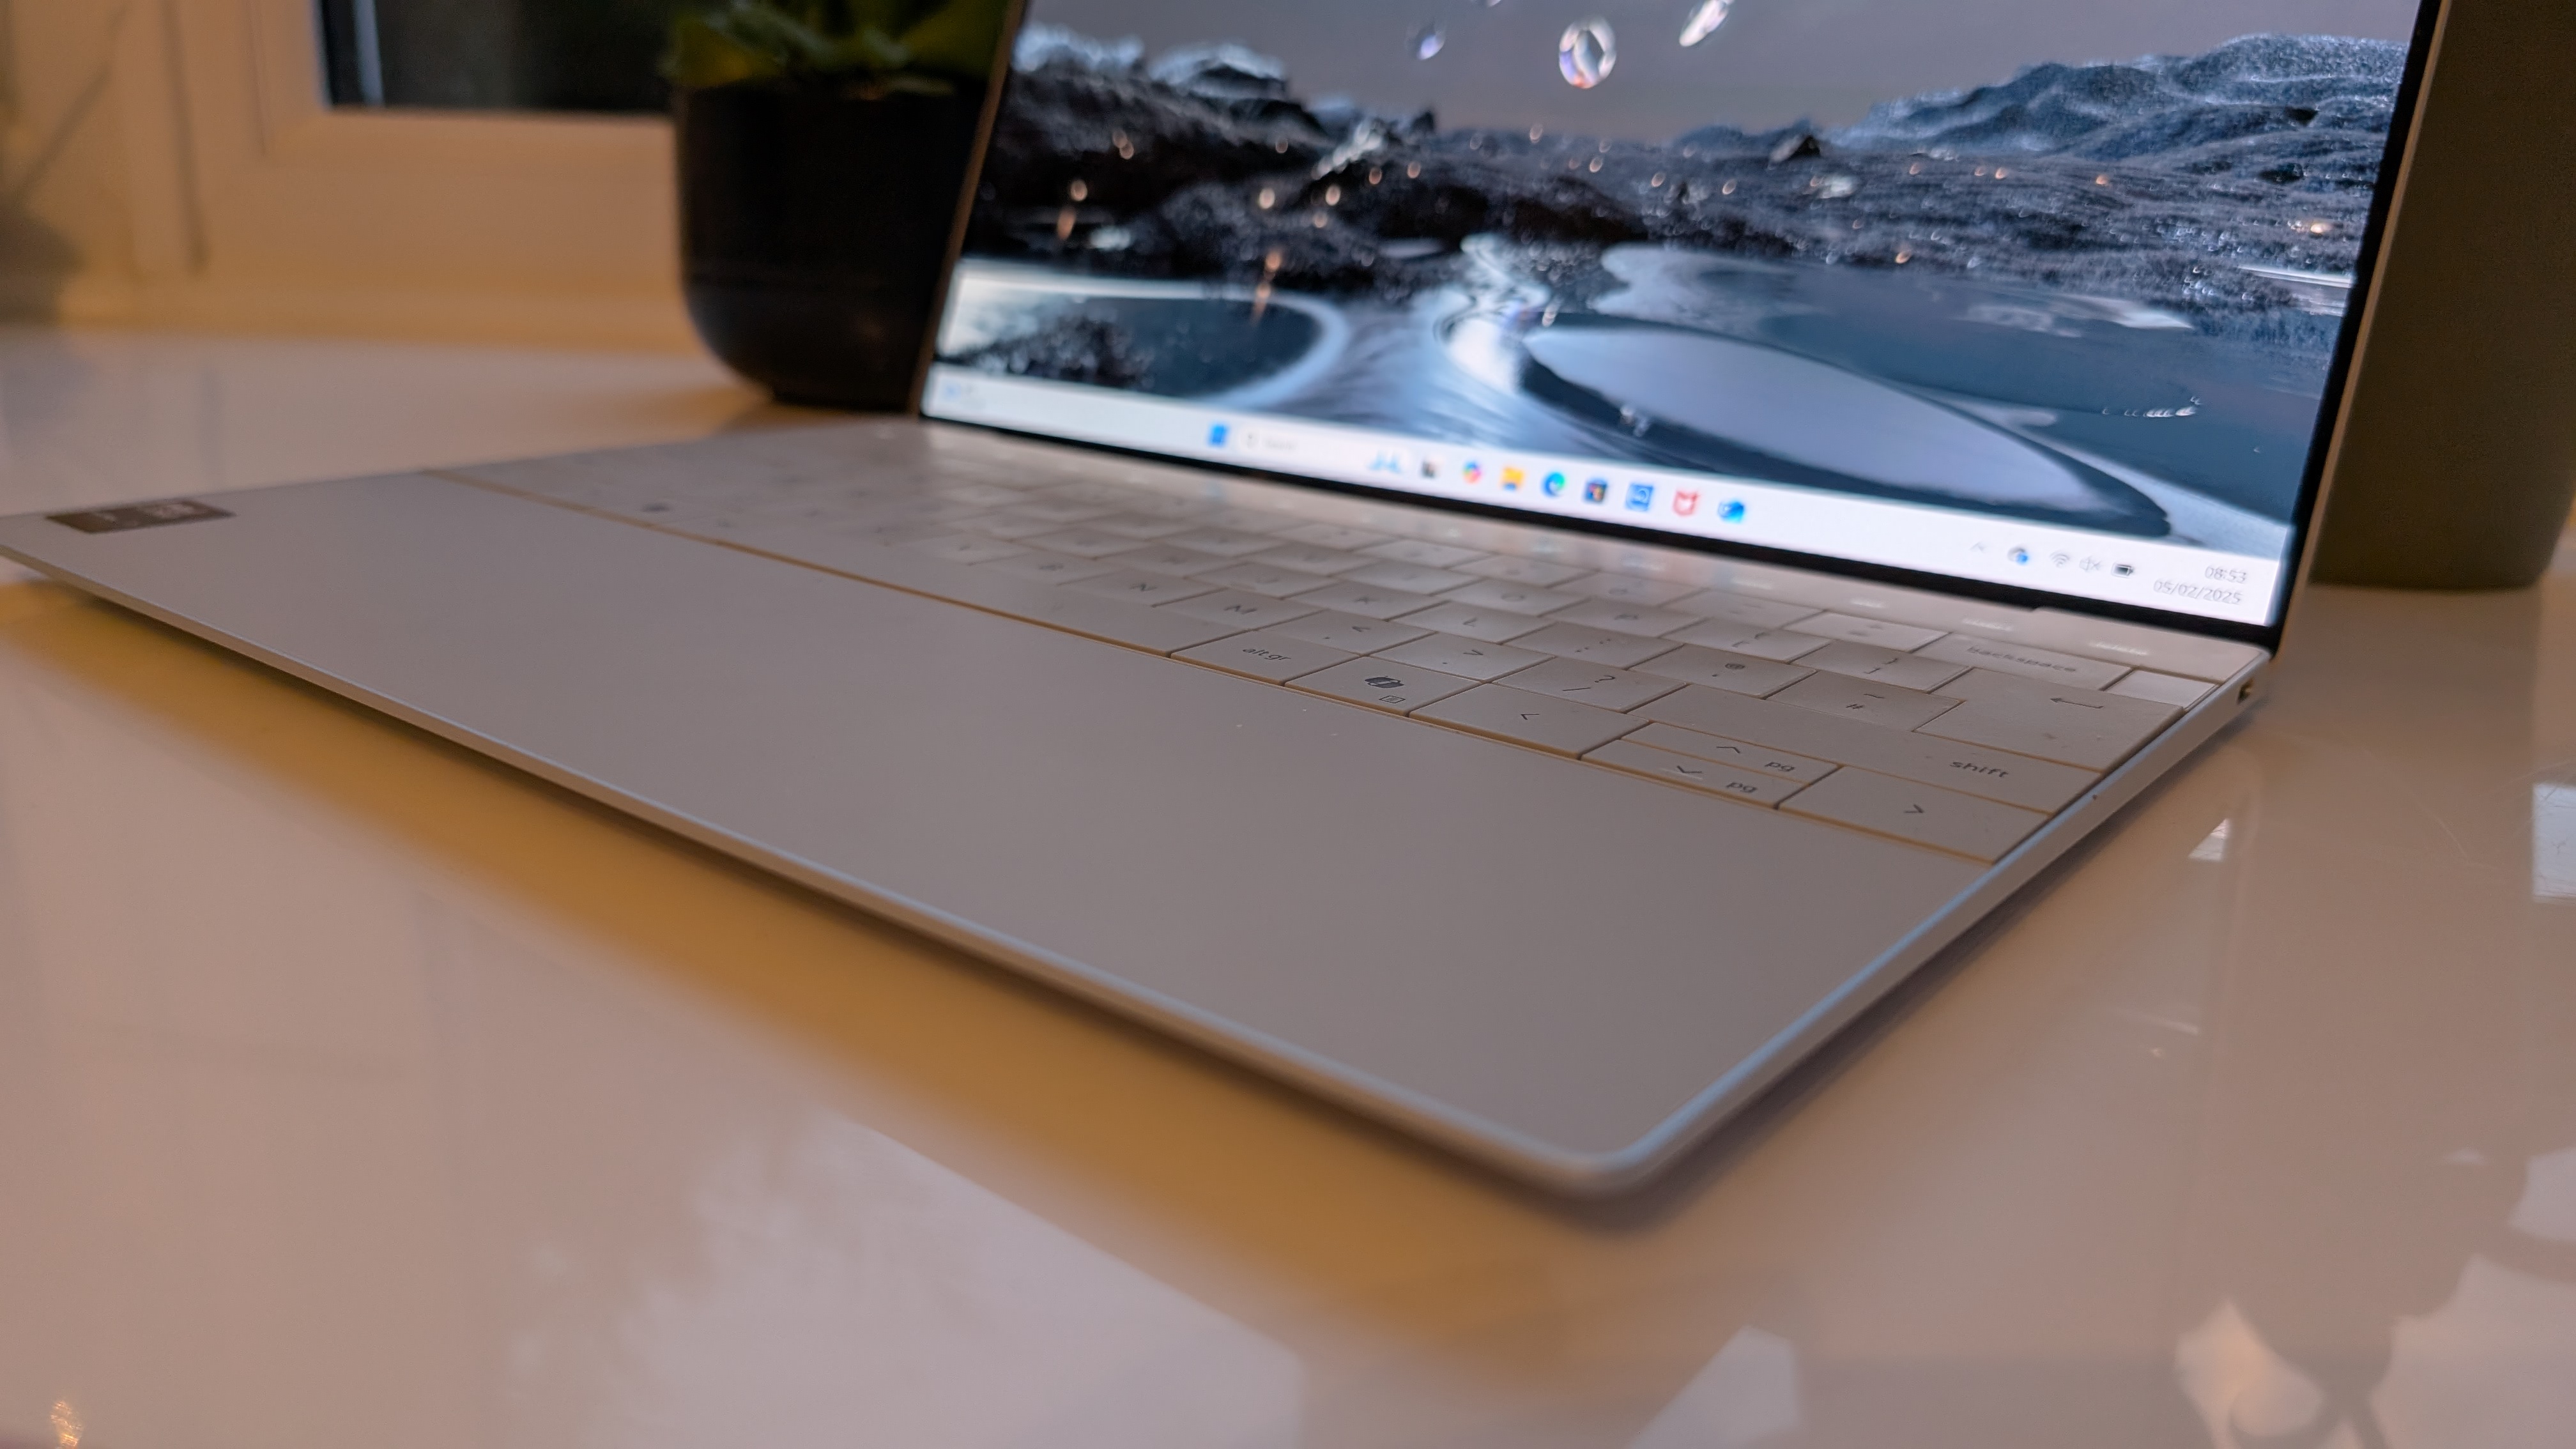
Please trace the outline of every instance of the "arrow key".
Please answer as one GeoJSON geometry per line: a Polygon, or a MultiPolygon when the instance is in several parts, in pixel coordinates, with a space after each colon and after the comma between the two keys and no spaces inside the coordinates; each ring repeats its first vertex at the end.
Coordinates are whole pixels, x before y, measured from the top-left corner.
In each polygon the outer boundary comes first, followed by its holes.
{"type": "Polygon", "coordinates": [[[1660,722],[1650,723],[1627,737],[1635,743],[1711,761],[1743,772],[1804,784],[1816,781],[1837,768],[1832,763],[1660,722]]]}
{"type": "Polygon", "coordinates": [[[1802,788],[1798,781],[1753,773],[1682,754],[1638,744],[1632,739],[1616,740],[1584,756],[1587,761],[1665,781],[1691,786],[1726,798],[1767,808],[1776,806],[1802,788]]]}
{"type": "Polygon", "coordinates": [[[1851,826],[1986,862],[1999,858],[2047,820],[2045,815],[1989,800],[1845,766],[1783,803],[1783,811],[1851,826]]]}
{"type": "Polygon", "coordinates": [[[1637,721],[1629,716],[1595,706],[1497,684],[1483,684],[1413,711],[1415,718],[1429,720],[1561,754],[1579,755],[1635,729],[1637,721]]]}

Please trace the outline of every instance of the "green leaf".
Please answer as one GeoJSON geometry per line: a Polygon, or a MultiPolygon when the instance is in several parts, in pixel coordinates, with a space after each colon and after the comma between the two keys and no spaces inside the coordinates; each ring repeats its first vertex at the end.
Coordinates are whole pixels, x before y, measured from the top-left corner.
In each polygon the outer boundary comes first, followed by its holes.
{"type": "Polygon", "coordinates": [[[1001,39],[1006,0],[949,0],[902,33],[901,40],[921,69],[979,80],[988,74],[1001,39]]]}
{"type": "Polygon", "coordinates": [[[941,77],[984,78],[999,44],[1007,0],[782,0],[733,0],[729,3],[675,18],[663,70],[679,86],[693,88],[785,75],[865,75],[874,86],[935,92],[948,86],[941,77]],[[893,78],[907,72],[926,72],[925,85],[893,85],[893,78]]]}
{"type": "Polygon", "coordinates": [[[862,27],[842,44],[843,69],[858,68],[876,71],[898,71],[910,65],[913,58],[910,51],[886,32],[872,25],[862,27]]]}
{"type": "Polygon", "coordinates": [[[670,46],[661,65],[664,75],[681,88],[703,88],[778,75],[784,68],[777,58],[760,48],[748,46],[715,27],[706,16],[686,15],[674,22],[670,46]]]}
{"type": "Polygon", "coordinates": [[[914,0],[850,0],[850,30],[857,31],[872,28],[891,36],[905,29],[920,6],[914,0]]]}

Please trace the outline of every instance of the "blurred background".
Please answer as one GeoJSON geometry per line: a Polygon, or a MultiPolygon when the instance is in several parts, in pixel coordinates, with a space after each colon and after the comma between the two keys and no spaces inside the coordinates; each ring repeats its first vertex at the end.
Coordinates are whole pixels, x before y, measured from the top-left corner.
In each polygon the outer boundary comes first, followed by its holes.
{"type": "Polygon", "coordinates": [[[693,347],[678,284],[668,89],[657,68],[677,0],[0,0],[0,319],[661,349],[693,347]]]}
{"type": "Polygon", "coordinates": [[[318,0],[330,98],[337,105],[658,113],[668,106],[668,87],[656,70],[673,14],[701,0],[318,0]]]}

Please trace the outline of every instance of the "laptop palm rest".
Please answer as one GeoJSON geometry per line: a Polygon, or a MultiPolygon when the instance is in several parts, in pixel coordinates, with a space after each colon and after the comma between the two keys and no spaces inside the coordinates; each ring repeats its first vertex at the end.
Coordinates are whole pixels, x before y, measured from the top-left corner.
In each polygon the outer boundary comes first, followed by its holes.
{"type": "Polygon", "coordinates": [[[0,547],[47,570],[594,796],[1150,1019],[1468,1151],[1572,1186],[1623,1176],[1682,1115],[1752,1089],[1795,1054],[1780,1049],[1839,989],[1896,950],[1982,874],[1960,861],[881,587],[430,477],[405,475],[227,494],[230,519],[93,536],[31,518],[0,525],[0,547]]]}

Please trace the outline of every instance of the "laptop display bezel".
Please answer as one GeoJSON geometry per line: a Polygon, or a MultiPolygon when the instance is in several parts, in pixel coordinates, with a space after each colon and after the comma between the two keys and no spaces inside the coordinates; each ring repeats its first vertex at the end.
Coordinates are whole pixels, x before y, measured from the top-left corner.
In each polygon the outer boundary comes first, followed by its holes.
{"type": "Polygon", "coordinates": [[[1949,574],[1555,514],[1263,469],[1225,460],[1123,448],[1034,429],[926,415],[923,400],[1001,108],[1006,103],[1017,37],[1026,20],[1027,0],[1009,0],[1001,42],[990,73],[966,181],[962,187],[908,405],[914,416],[1163,464],[1396,502],[1437,510],[1782,566],[2023,607],[2052,609],[2278,648],[2294,600],[2306,584],[2338,442],[2346,429],[2358,367],[2422,113],[2421,102],[2451,0],[2420,0],[2345,309],[2334,346],[2294,507],[2281,582],[2263,624],[2224,620],[1949,574]]]}

